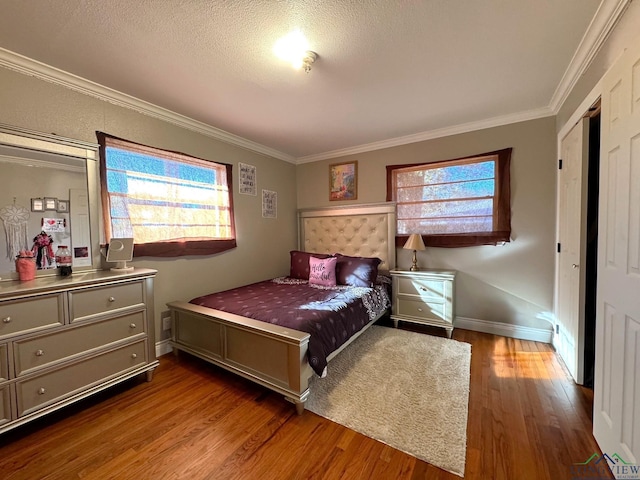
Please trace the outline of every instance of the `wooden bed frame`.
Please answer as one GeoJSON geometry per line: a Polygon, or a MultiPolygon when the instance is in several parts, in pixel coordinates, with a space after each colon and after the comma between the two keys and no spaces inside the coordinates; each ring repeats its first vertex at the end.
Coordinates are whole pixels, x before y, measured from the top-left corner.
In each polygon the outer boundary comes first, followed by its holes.
{"type": "MultiPolygon", "coordinates": [[[[170,343],[175,352],[182,351],[189,353],[278,392],[296,405],[297,412],[301,414],[309,394],[309,380],[313,372],[307,361],[307,351],[310,334],[185,302],[173,302],[168,304],[172,320],[172,338],[170,343]]],[[[316,253],[341,253],[352,256],[377,257],[383,260],[378,270],[387,272],[395,267],[395,204],[386,203],[316,209],[300,210],[298,214],[299,232],[298,249],[316,253]]],[[[378,319],[376,318],[360,331],[350,338],[348,342],[329,356],[329,361],[378,319]]]]}

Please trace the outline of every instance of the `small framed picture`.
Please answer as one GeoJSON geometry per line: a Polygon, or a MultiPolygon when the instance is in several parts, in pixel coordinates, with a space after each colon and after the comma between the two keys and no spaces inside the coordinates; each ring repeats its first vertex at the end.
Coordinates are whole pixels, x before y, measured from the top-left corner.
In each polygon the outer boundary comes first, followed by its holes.
{"type": "Polygon", "coordinates": [[[44,209],[47,210],[57,210],[57,205],[58,201],[57,198],[48,197],[44,197],[44,209]]]}
{"type": "Polygon", "coordinates": [[[57,212],[62,213],[68,213],[69,211],[69,201],[67,200],[58,200],[57,203],[57,212]]]}
{"type": "Polygon", "coordinates": [[[329,165],[329,181],[330,185],[329,198],[331,201],[338,200],[353,200],[357,199],[357,161],[329,165]]]}
{"type": "Polygon", "coordinates": [[[43,212],[44,210],[44,202],[42,198],[31,198],[31,211],[34,212],[43,212]]]}

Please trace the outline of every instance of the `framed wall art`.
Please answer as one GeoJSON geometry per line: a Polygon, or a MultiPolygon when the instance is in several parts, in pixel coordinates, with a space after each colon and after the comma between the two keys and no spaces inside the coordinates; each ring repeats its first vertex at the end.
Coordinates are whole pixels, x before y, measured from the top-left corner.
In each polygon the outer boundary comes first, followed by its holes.
{"type": "Polygon", "coordinates": [[[69,211],[69,201],[67,200],[58,200],[57,205],[57,212],[60,213],[68,213],[69,211]]]}
{"type": "Polygon", "coordinates": [[[338,200],[353,200],[357,199],[357,161],[356,161],[334,164],[329,165],[330,199],[331,201],[338,200]]]}

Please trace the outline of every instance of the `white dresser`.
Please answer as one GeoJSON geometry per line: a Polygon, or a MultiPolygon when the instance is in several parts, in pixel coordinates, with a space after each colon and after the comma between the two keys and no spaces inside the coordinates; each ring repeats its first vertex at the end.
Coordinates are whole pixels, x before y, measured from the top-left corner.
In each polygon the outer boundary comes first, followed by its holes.
{"type": "Polygon", "coordinates": [[[454,297],[455,293],[455,271],[445,270],[434,270],[424,269],[419,271],[392,270],[390,273],[392,277],[392,318],[397,329],[398,321],[404,321],[445,328],[450,339],[452,334],[455,311],[454,297]]]}
{"type": "Polygon", "coordinates": [[[26,282],[13,281],[0,283],[0,433],[39,417],[144,372],[150,382],[156,365],[153,304],[153,282],[156,270],[136,269],[125,274],[103,271],[79,272],[67,277],[44,277],[26,282]]]}

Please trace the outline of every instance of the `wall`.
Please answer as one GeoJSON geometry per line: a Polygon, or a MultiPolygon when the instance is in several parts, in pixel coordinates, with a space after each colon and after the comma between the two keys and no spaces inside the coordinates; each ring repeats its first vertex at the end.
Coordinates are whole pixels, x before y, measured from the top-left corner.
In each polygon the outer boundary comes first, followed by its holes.
{"type": "Polygon", "coordinates": [[[234,198],[238,248],[218,255],[172,259],[158,259],[146,257],[134,259],[133,266],[158,269],[155,285],[155,316],[157,341],[163,336],[160,326],[160,313],[166,309],[165,304],[170,301],[185,300],[210,292],[287,274],[289,267],[289,251],[297,246],[295,165],[244,149],[145,115],[36,78],[0,68],[0,123],[21,127],[84,141],[96,143],[95,131],[98,130],[140,143],[182,152],[202,158],[232,164],[234,177],[234,198]],[[238,161],[257,166],[258,196],[239,195],[237,181],[238,161]],[[276,191],[278,195],[277,219],[262,219],[261,189],[276,191]]]}
{"type": "MultiPolygon", "coordinates": [[[[512,241],[504,246],[485,246],[453,249],[431,248],[418,253],[418,263],[424,267],[457,269],[456,316],[550,330],[552,325],[546,320],[553,308],[555,237],[556,141],[554,117],[540,119],[488,129],[318,162],[303,164],[297,167],[297,196],[299,209],[351,202],[329,202],[328,197],[328,167],[331,163],[358,160],[358,198],[354,203],[370,203],[386,201],[386,165],[437,161],[477,154],[513,146],[511,165],[512,219],[512,241]]],[[[399,248],[397,252],[397,267],[407,269],[410,265],[411,252],[399,248]]]]}

